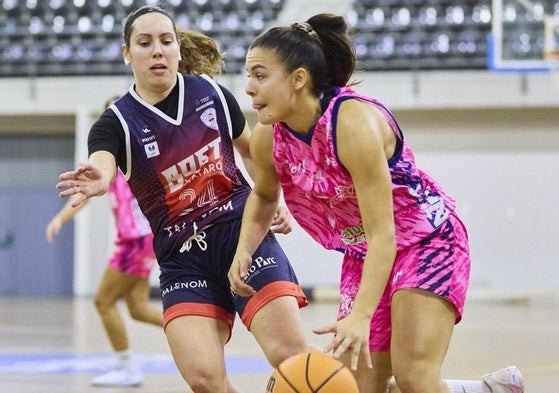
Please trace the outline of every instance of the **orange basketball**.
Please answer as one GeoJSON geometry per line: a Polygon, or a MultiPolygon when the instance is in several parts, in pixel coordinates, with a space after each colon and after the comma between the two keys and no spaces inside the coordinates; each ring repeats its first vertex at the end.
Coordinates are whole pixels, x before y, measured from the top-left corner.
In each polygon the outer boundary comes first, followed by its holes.
{"type": "Polygon", "coordinates": [[[357,384],[350,370],[339,361],[326,354],[319,352],[310,352],[296,355],[285,360],[276,368],[268,381],[266,393],[359,393],[357,384]]]}

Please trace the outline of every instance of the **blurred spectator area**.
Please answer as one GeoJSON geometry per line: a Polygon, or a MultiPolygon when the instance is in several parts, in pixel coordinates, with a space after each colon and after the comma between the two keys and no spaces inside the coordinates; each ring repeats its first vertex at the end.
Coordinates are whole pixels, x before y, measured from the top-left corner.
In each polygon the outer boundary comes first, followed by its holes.
{"type": "MultiPolygon", "coordinates": [[[[367,71],[427,69],[484,69],[488,67],[489,37],[492,32],[492,24],[494,20],[492,0],[354,0],[353,8],[348,15],[348,20],[354,30],[354,38],[360,69],[367,71]]],[[[502,36],[498,38],[502,44],[503,56],[517,60],[542,59],[544,43],[544,17],[549,16],[559,17],[559,0],[500,0],[502,6],[498,20],[502,27],[502,36]]]]}
{"type": "Polygon", "coordinates": [[[491,30],[492,12],[490,0],[465,0],[461,1],[441,0],[356,0],[348,18],[355,31],[354,37],[360,68],[367,70],[453,69],[474,69],[487,68],[487,38],[491,30]]]}
{"type": "Polygon", "coordinates": [[[151,3],[162,5],[174,16],[178,25],[203,32],[216,40],[221,51],[227,54],[226,73],[237,73],[244,68],[244,61],[248,45],[267,25],[274,21],[283,4],[283,0],[170,0],[166,1],[110,0],[0,0],[0,76],[53,75],[117,75],[130,73],[130,69],[123,64],[121,48],[122,40],[122,26],[128,14],[140,6],[151,3]]]}
{"type": "MultiPolygon", "coordinates": [[[[226,74],[243,73],[245,55],[249,44],[260,32],[275,22],[286,0],[168,0],[164,2],[129,0],[0,0],[0,76],[95,75],[119,75],[131,73],[123,63],[121,52],[122,24],[129,12],[146,3],[163,4],[175,18],[178,25],[203,32],[216,40],[221,51],[226,53],[226,74]]],[[[367,71],[402,70],[485,69],[488,63],[488,38],[491,32],[492,18],[492,0],[355,0],[346,16],[352,30],[360,70],[367,71]]],[[[559,15],[559,0],[537,0],[530,2],[535,6],[528,9],[516,0],[502,0],[503,4],[504,50],[506,55],[527,58],[540,58],[543,46],[542,29],[542,14],[559,15]]]]}

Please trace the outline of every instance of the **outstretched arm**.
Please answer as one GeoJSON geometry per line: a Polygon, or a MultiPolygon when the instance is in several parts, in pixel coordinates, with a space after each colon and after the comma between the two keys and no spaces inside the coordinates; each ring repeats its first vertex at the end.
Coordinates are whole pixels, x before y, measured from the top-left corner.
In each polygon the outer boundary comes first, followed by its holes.
{"type": "Polygon", "coordinates": [[[58,234],[64,224],[71,220],[82,208],[86,206],[86,202],[76,207],[71,207],[76,197],[72,197],[62,208],[50,221],[47,225],[45,233],[46,239],[48,243],[52,243],[54,241],[54,237],[58,234]]]}
{"type": "Polygon", "coordinates": [[[98,151],[91,155],[88,162],[79,164],[76,170],[63,173],[59,176],[59,181],[56,186],[62,192],[58,193],[60,197],[69,197],[74,196],[70,207],[78,207],[90,198],[96,196],[104,195],[107,191],[116,174],[116,164],[114,156],[110,153],[106,151],[98,151]]]}

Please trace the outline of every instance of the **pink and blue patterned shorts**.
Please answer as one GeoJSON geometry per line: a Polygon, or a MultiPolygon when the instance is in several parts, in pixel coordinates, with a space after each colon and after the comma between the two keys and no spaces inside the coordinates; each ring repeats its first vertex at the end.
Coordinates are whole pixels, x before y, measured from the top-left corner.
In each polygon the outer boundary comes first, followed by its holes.
{"type": "Polygon", "coordinates": [[[143,278],[149,276],[151,271],[156,263],[156,258],[153,249],[153,235],[151,234],[135,239],[122,240],[115,243],[115,249],[109,262],[109,266],[127,275],[135,275],[143,278]]]}
{"type": "MultiPolygon", "coordinates": [[[[432,293],[445,299],[456,308],[456,324],[460,321],[463,312],[469,280],[470,270],[470,257],[467,233],[463,224],[457,216],[452,214],[431,236],[405,249],[398,251],[386,289],[372,318],[369,347],[372,352],[388,351],[390,347],[391,331],[391,300],[394,293],[401,289],[421,289],[432,293]]],[[[342,265],[340,289],[341,298],[338,314],[338,321],[348,316],[359,287],[364,259],[352,257],[346,255],[342,265]]]]}

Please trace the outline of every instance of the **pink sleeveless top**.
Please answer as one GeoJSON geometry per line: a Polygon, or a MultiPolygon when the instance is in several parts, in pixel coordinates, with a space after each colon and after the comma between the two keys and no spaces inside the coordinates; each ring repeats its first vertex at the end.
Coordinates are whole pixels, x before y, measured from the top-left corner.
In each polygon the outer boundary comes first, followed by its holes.
{"type": "Polygon", "coordinates": [[[297,222],[319,243],[327,249],[333,249],[358,258],[364,257],[367,246],[355,190],[350,174],[340,163],[336,149],[336,126],[339,107],[345,99],[357,99],[368,102],[382,111],[400,142],[394,156],[388,161],[392,182],[393,203],[398,251],[427,237],[446,220],[455,208],[455,201],[444,192],[434,179],[416,167],[413,154],[396,121],[388,109],[374,98],[358,94],[350,88],[339,88],[313,129],[306,135],[297,134],[282,123],[274,123],[273,152],[275,165],[286,203],[297,222]]]}
{"type": "Polygon", "coordinates": [[[151,229],[147,220],[140,209],[137,201],[133,195],[124,176],[119,169],[114,181],[109,187],[108,193],[112,211],[115,218],[117,232],[115,242],[116,243],[121,241],[138,239],[145,236],[151,234],[151,229]]]}

